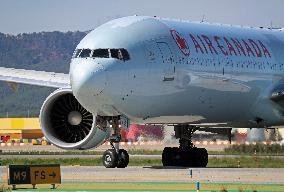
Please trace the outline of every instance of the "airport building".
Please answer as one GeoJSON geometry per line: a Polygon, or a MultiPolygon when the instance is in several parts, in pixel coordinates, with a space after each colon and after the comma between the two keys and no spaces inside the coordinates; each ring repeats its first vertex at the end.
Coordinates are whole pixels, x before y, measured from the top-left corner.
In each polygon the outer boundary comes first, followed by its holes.
{"type": "Polygon", "coordinates": [[[40,127],[39,119],[37,118],[1,118],[0,121],[0,136],[1,140],[7,139],[11,140],[26,139],[35,139],[42,138],[43,134],[40,127]]]}
{"type": "MultiPolygon", "coordinates": [[[[44,137],[40,127],[39,118],[0,118],[0,142],[5,142],[9,140],[34,139],[40,139],[44,137]]],[[[128,132],[124,130],[121,131],[122,141],[141,141],[142,136],[143,137],[142,141],[146,141],[150,139],[157,140],[161,140],[167,137],[167,129],[163,129],[163,127],[159,126],[147,126],[137,125],[133,124],[135,125],[131,125],[128,132]]],[[[243,140],[254,141],[265,141],[272,139],[266,135],[268,131],[264,131],[264,129],[237,129],[240,136],[237,138],[242,137],[243,140]]],[[[271,135],[278,135],[280,136],[271,140],[277,141],[283,139],[284,133],[284,128],[282,127],[275,133],[271,135]]],[[[170,135],[172,136],[172,132],[170,135]]]]}
{"type": "MultiPolygon", "coordinates": [[[[4,142],[9,140],[30,139],[40,139],[44,136],[42,132],[40,127],[39,118],[0,118],[0,141],[4,142]]],[[[150,138],[155,138],[155,140],[161,140],[163,136],[162,130],[162,126],[149,126],[135,125],[131,125],[129,131],[123,130],[121,132],[122,137],[122,141],[135,141],[139,140],[143,136],[147,136],[148,140],[150,138]]],[[[143,140],[146,139],[145,137],[143,140]]]]}

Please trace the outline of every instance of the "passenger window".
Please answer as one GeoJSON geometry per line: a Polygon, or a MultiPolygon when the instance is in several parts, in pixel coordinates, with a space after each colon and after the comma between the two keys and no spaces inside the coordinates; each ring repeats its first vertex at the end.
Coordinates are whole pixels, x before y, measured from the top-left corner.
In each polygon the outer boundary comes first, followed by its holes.
{"type": "Polygon", "coordinates": [[[93,52],[92,57],[105,58],[109,58],[109,53],[108,49],[95,49],[93,52]]]}
{"type": "Polygon", "coordinates": [[[83,49],[80,54],[79,57],[84,58],[90,57],[91,51],[90,49],[83,49]]]}
{"type": "Polygon", "coordinates": [[[73,54],[72,58],[77,58],[82,50],[83,49],[76,49],[73,54]]]}

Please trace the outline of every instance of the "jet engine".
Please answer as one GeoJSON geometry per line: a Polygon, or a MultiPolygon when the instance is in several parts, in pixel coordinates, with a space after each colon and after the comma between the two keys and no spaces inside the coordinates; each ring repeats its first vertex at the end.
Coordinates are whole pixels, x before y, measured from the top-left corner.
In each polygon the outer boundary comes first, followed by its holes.
{"type": "Polygon", "coordinates": [[[45,137],[48,141],[60,148],[67,149],[88,149],[93,148],[99,145],[106,139],[110,136],[110,129],[107,128],[107,126],[97,126],[98,122],[98,118],[84,108],[77,100],[73,95],[71,89],[59,89],[54,92],[48,96],[43,105],[40,112],[40,121],[42,130],[45,137]]]}

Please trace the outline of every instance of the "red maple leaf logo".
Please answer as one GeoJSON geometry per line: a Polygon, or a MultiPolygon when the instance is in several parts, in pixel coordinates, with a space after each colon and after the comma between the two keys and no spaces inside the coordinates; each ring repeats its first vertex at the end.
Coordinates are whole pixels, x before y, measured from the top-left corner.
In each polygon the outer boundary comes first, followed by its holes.
{"type": "Polygon", "coordinates": [[[186,43],[185,39],[181,37],[177,34],[176,35],[176,40],[178,44],[181,49],[188,49],[187,43],[186,43]]]}
{"type": "Polygon", "coordinates": [[[184,55],[189,56],[190,54],[190,50],[187,43],[186,39],[181,36],[176,30],[171,30],[171,33],[173,38],[176,42],[177,45],[181,51],[184,55]]]}

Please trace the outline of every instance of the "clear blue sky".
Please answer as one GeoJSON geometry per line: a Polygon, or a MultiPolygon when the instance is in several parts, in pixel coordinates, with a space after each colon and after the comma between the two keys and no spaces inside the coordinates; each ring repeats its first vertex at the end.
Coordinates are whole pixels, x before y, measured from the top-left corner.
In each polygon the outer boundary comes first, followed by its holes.
{"type": "Polygon", "coordinates": [[[196,21],[200,21],[204,14],[207,21],[220,23],[246,25],[253,26],[270,26],[272,21],[273,27],[284,27],[284,0],[194,0],[110,0],[0,0],[0,32],[14,34],[26,32],[53,31],[57,30],[62,31],[89,30],[113,18],[137,14],[138,15],[160,16],[162,17],[186,19],[196,21]]]}

